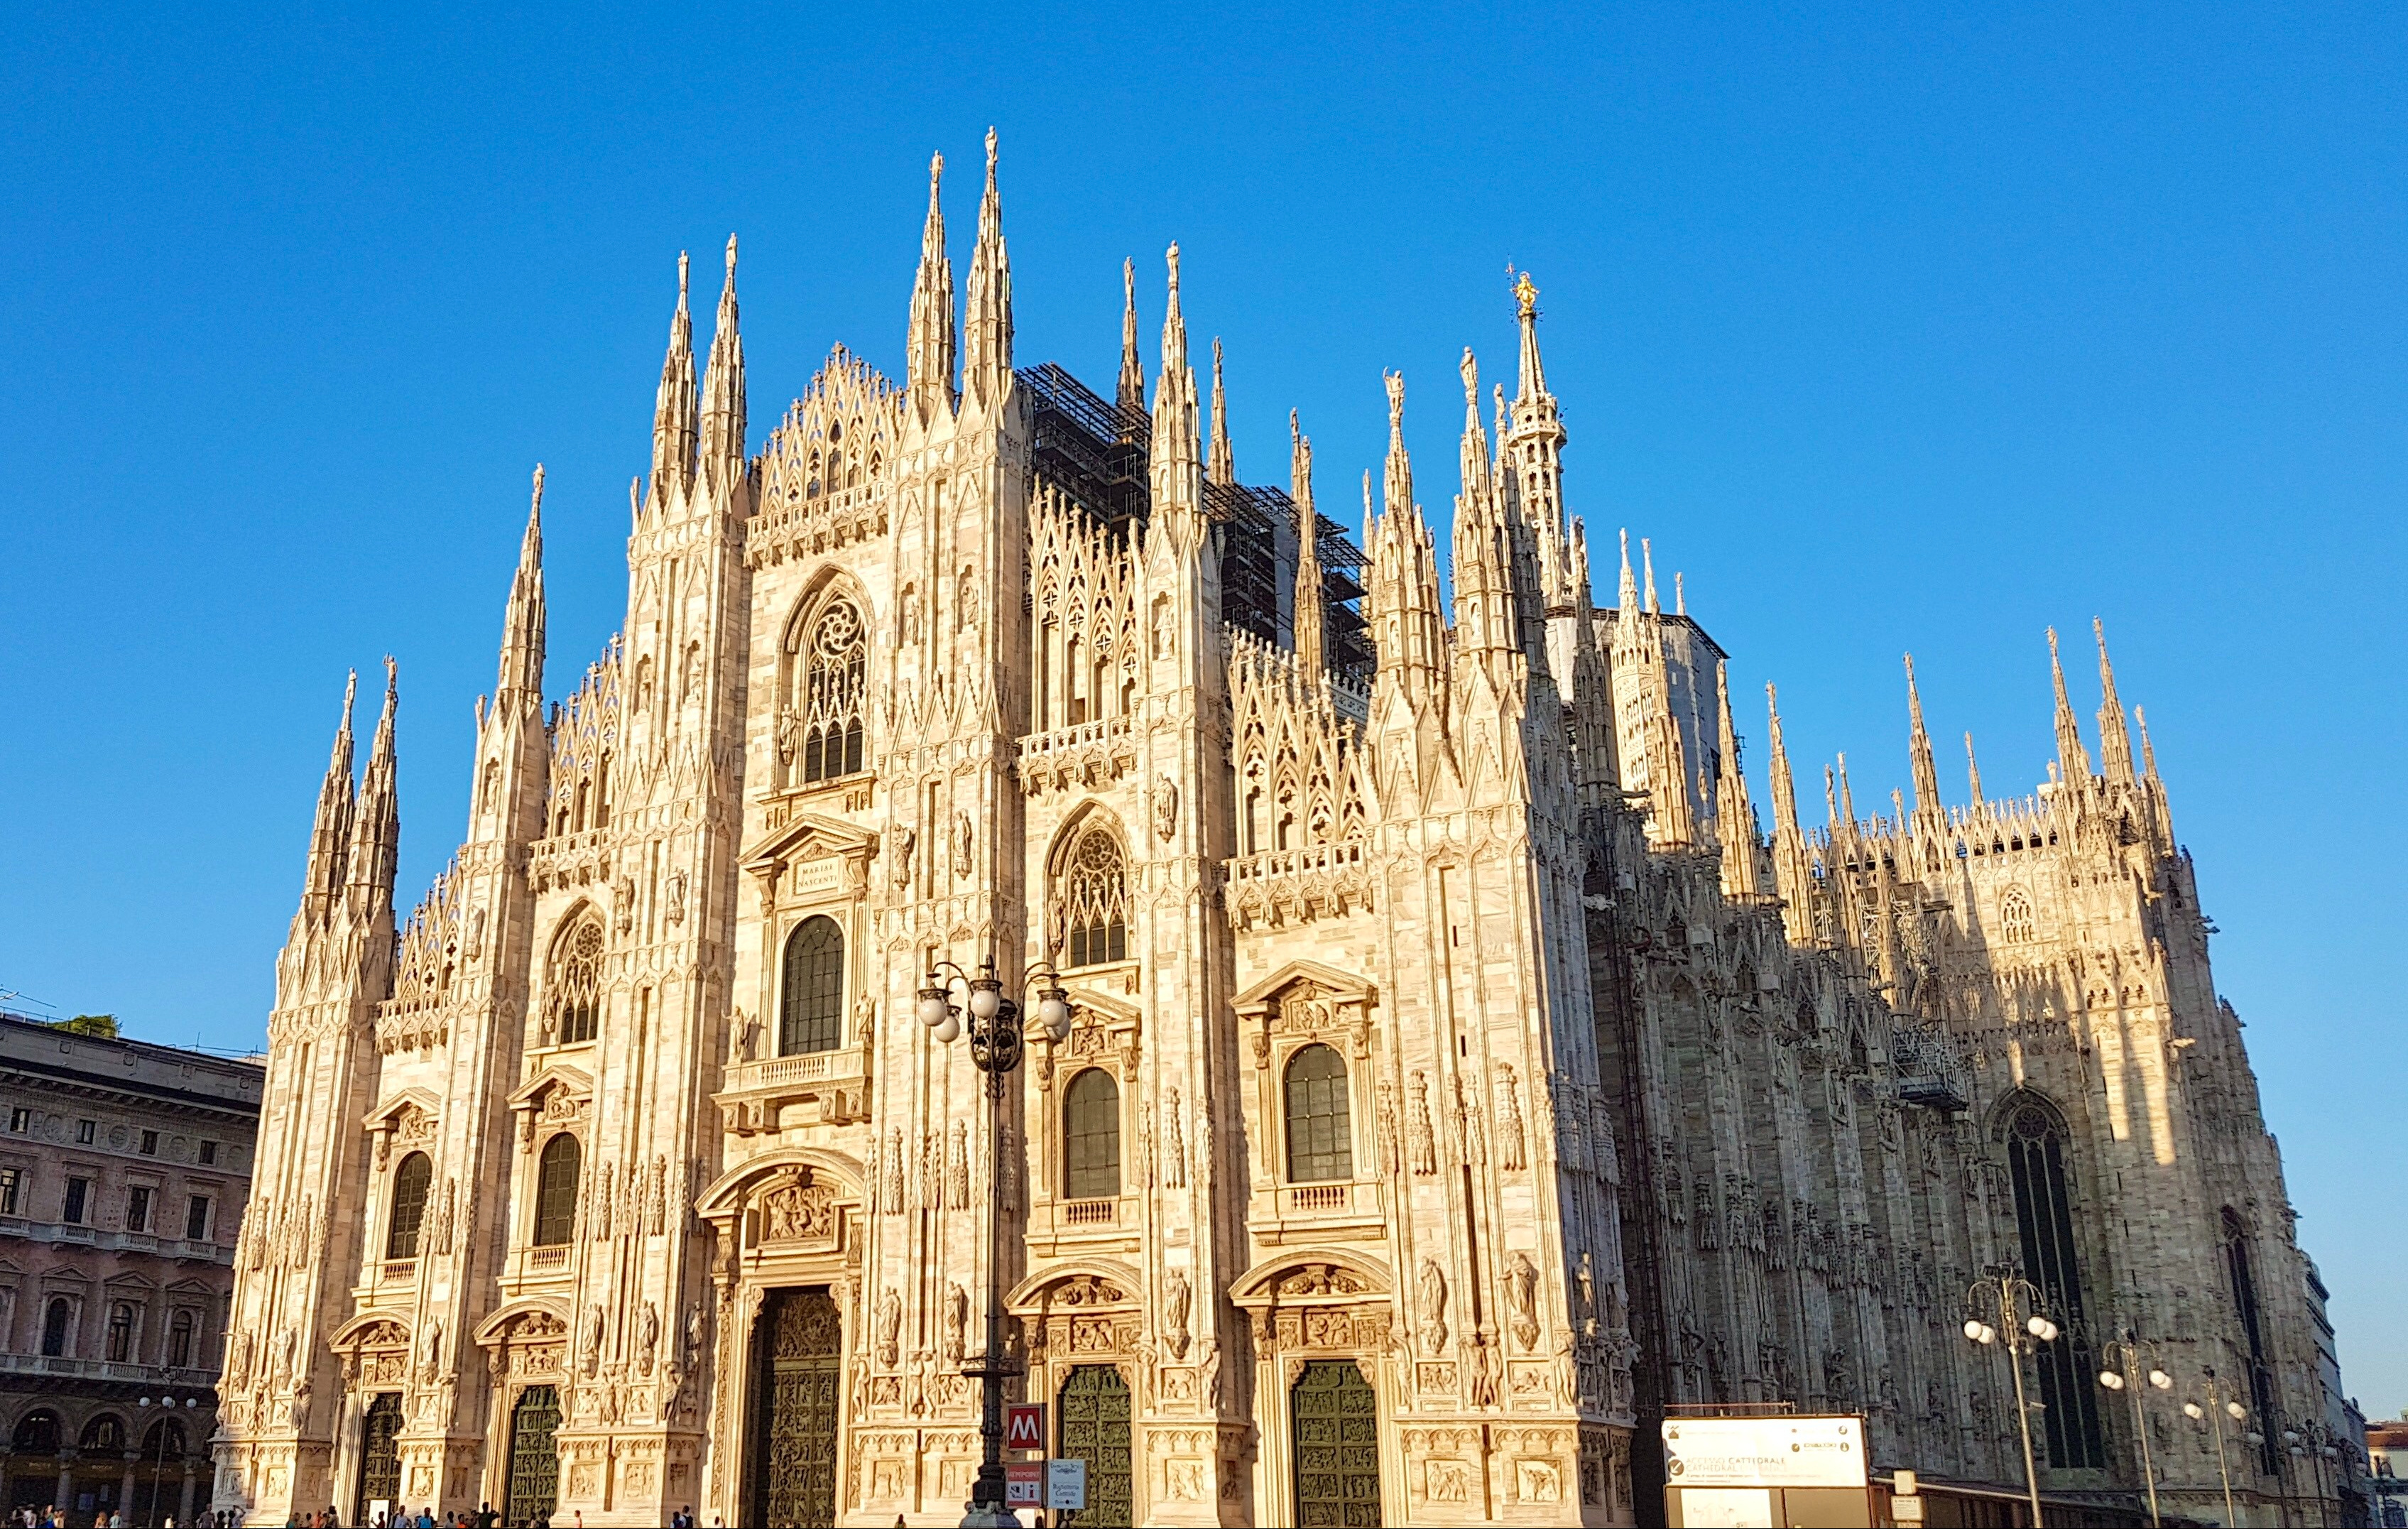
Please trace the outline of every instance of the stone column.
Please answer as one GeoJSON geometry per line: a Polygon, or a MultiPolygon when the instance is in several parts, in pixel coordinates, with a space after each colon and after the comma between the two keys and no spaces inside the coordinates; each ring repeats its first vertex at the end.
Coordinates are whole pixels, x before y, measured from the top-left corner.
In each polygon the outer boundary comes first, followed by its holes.
{"type": "Polygon", "coordinates": [[[193,1518],[195,1479],[193,1465],[188,1462],[184,1467],[176,1521],[179,1525],[190,1526],[193,1518]]]}
{"type": "Polygon", "coordinates": [[[60,1457],[59,1472],[55,1483],[54,1501],[62,1512],[71,1512],[74,1506],[74,1465],[78,1454],[71,1449],[63,1449],[60,1457]]]}
{"type": "Polygon", "coordinates": [[[116,1510],[125,1514],[129,1521],[132,1519],[136,1487],[136,1469],[140,1457],[138,1450],[128,1450],[124,1456],[124,1465],[121,1480],[116,1510]]]}

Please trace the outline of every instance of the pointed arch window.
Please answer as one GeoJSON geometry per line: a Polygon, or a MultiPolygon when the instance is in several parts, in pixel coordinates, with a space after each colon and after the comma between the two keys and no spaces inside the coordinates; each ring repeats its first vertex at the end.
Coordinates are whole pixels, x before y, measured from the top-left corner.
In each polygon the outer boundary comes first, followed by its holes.
{"type": "MultiPolygon", "coordinates": [[[[2222,1209],[2223,1247],[2229,1288],[2238,1320],[2248,1344],[2251,1404],[2261,1420],[2272,1417],[2275,1405],[2271,1369],[2267,1362],[2260,1308],[2252,1265],[2247,1229],[2238,1213],[2229,1205],[2222,1209]]],[[[2271,1429],[2260,1429],[2268,1436],[2260,1448],[2262,1473],[2276,1475],[2282,1462],[2271,1429]]]]}
{"type": "Polygon", "coordinates": [[[2003,938],[2010,943],[2030,942],[2035,937],[2035,922],[2031,902],[2021,887],[2011,887],[2003,895],[2000,906],[2000,922],[2003,938]]]}
{"type": "Polygon", "coordinates": [[[1091,1067],[1079,1072],[1065,1091],[1063,1107],[1064,1150],[1064,1196],[1069,1200],[1111,1199],[1120,1193],[1120,1093],[1114,1077],[1102,1068],[1091,1067]]]}
{"type": "Polygon", "coordinates": [[[792,933],[785,945],[778,1054],[786,1055],[836,1050],[842,1044],[844,938],[836,920],[821,914],[808,919],[792,933]]]}
{"type": "Polygon", "coordinates": [[[431,1184],[431,1160],[423,1151],[413,1151],[403,1158],[394,1173],[385,1258],[389,1260],[411,1260],[419,1257],[420,1238],[431,1184]]]}
{"type": "Polygon", "coordinates": [[[833,779],[861,771],[864,760],[863,718],[867,679],[867,634],[858,607],[847,598],[831,599],[810,624],[803,645],[797,696],[801,736],[799,779],[804,784],[833,779]]]}
{"type": "Polygon", "coordinates": [[[2092,1377],[2099,1370],[2088,1339],[2071,1195],[2070,1134],[2057,1109],[2028,1091],[2012,1098],[2001,1114],[2000,1128],[2009,1162],[2024,1274],[2041,1288],[2050,1312],[2066,1334],[2061,1342],[2041,1345],[2037,1359],[2049,1465],[2060,1469],[2103,1469],[2104,1449],[2092,1377]]]}
{"type": "Polygon", "coordinates": [[[540,1248],[568,1244],[574,1235],[581,1156],[580,1146],[573,1134],[565,1131],[555,1134],[546,1145],[538,1161],[533,1243],[540,1248]]]}
{"type": "Polygon", "coordinates": [[[599,920],[589,917],[580,920],[555,942],[552,971],[543,1026],[547,1041],[565,1045],[592,1041],[597,1036],[601,1005],[601,977],[605,939],[599,920]]]}
{"type": "Polygon", "coordinates": [[[1125,961],[1127,900],[1125,856],[1116,834],[1099,823],[1085,830],[1075,844],[1067,867],[1063,893],[1069,964],[1075,967],[1125,961]]]}
{"type": "Polygon", "coordinates": [[[1353,1179],[1351,1112],[1346,1063],[1333,1047],[1317,1043],[1299,1048],[1285,1065],[1283,1093],[1288,1177],[1290,1182],[1310,1182],[1353,1179]]]}

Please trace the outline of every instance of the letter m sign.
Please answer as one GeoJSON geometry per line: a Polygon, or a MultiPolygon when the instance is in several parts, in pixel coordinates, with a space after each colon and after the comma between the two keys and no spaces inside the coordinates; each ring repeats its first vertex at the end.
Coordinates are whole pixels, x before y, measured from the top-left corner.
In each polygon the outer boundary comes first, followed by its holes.
{"type": "Polygon", "coordinates": [[[1045,1404],[1011,1404],[1007,1409],[1004,1447],[1008,1450],[1042,1452],[1045,1448],[1045,1404]]]}

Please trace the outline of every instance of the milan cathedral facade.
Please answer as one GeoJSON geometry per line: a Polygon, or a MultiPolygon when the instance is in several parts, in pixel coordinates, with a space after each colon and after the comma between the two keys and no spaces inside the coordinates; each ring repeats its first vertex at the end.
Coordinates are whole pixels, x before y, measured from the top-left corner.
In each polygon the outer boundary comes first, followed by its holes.
{"type": "MultiPolygon", "coordinates": [[[[214,1499],[256,1522],[386,1502],[654,1525],[683,1507],[742,1524],[953,1522],[981,1458],[974,1364],[993,1289],[1025,1396],[1051,1404],[1049,1449],[1089,1461],[1090,1523],[1627,1523],[1648,1514],[1656,1422],[1673,1407],[1745,1401],[1867,1415],[1875,1465],[2014,1490],[2022,1465],[2002,1359],[1960,1336],[1968,1286],[2001,1263],[2033,1281],[2067,1335],[2031,1364],[2042,1486],[2053,1494],[2129,1506],[2141,1486],[2129,1410],[2093,1378],[2126,1336],[2193,1390],[2210,1367],[2265,1421],[2323,1415],[2307,1267],[2145,733],[2135,742],[2101,650],[2096,759],[2057,674],[2057,765],[2035,794],[1945,806],[1909,671],[1914,799],[1866,819],[1828,775],[1828,829],[1801,827],[1777,713],[1770,718],[1770,836],[1749,801],[1721,650],[1623,555],[1617,601],[1596,605],[1526,277],[1512,385],[1484,393],[1467,351],[1447,599],[1401,432],[1403,379],[1387,378],[1390,446],[1359,544],[1317,508],[1310,442],[1297,433],[1285,491],[1240,481],[1213,384],[1200,407],[1173,247],[1155,373],[1144,375],[1132,283],[1116,397],[1014,359],[1010,288],[991,141],[974,250],[958,307],[934,178],[899,387],[840,348],[752,452],[733,243],[698,384],[682,269],[644,478],[633,488],[626,624],[563,700],[547,703],[539,469],[489,698],[480,698],[466,837],[414,911],[395,908],[394,683],[357,783],[347,698],[270,1016],[268,1103],[237,1263],[214,1499]],[[1037,1034],[992,1117],[968,1048],[917,1022],[921,991],[991,962],[1010,993],[1068,992],[1065,1033],[1037,1034]]],[[[2144,1427],[2173,1506],[2205,1510],[2217,1483],[2205,1436],[2168,1406],[2144,1427]]],[[[2270,1450],[2233,1466],[2249,1502],[2291,1492],[2270,1450]]]]}

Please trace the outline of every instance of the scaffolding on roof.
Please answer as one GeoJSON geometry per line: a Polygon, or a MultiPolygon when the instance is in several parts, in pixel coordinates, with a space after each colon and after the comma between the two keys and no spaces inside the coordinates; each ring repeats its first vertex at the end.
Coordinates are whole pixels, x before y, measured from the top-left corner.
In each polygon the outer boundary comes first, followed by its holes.
{"type": "MultiPolygon", "coordinates": [[[[1106,401],[1056,364],[1047,363],[1014,373],[1032,407],[1032,465],[1037,476],[1108,527],[1125,535],[1151,516],[1150,416],[1106,401]]],[[[1224,621],[1273,645],[1292,648],[1293,595],[1299,532],[1297,507],[1285,491],[1275,487],[1206,483],[1203,497],[1220,561],[1224,621]]],[[[1326,516],[1315,516],[1315,551],[1323,571],[1326,663],[1330,669],[1356,679],[1368,679],[1376,660],[1357,603],[1365,592],[1354,575],[1367,559],[1342,526],[1326,516]]]]}

